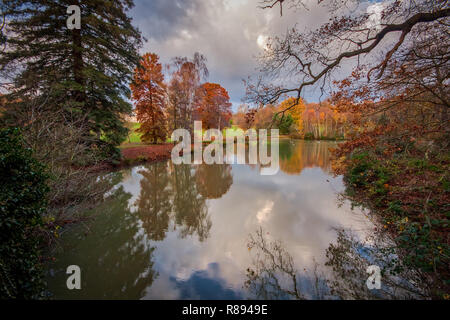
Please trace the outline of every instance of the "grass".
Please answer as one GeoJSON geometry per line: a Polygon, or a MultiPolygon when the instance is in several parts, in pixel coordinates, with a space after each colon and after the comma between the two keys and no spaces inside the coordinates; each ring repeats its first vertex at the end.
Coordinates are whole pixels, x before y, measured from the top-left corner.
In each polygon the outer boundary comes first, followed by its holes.
{"type": "MultiPolygon", "coordinates": [[[[128,123],[127,126],[130,130],[129,134],[125,141],[118,148],[123,149],[135,147],[146,146],[150,145],[152,144],[148,144],[141,141],[141,134],[136,131],[140,127],[140,123],[128,123]]],[[[233,124],[231,128],[222,129],[222,134],[224,138],[224,146],[226,143],[225,138],[227,129],[232,129],[230,130],[236,131],[240,128],[239,127],[233,124]]],[[[281,139],[290,138],[290,136],[288,135],[279,135],[280,140],[281,139]]],[[[168,138],[166,142],[171,142],[171,138],[168,138]]],[[[202,130],[203,134],[207,131],[204,129],[202,130]]],[[[203,142],[211,142],[209,141],[203,140],[203,142]]],[[[270,131],[267,136],[270,137],[270,131]]]]}
{"type": "Polygon", "coordinates": [[[129,143],[140,143],[141,141],[140,136],[141,138],[141,134],[137,132],[137,130],[140,126],[140,124],[138,123],[133,123],[128,126],[132,128],[131,129],[128,136],[126,141],[129,143]]]}

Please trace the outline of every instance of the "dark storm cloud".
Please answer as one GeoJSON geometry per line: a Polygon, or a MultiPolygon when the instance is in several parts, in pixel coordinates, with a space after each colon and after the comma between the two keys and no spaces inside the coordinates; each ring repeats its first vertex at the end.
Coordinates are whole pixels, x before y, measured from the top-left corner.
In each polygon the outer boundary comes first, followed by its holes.
{"type": "Polygon", "coordinates": [[[159,40],[164,40],[174,35],[183,25],[187,23],[186,18],[188,17],[188,13],[199,6],[199,0],[135,0],[135,7],[133,10],[133,18],[135,23],[143,28],[141,29],[147,37],[159,40]]]}

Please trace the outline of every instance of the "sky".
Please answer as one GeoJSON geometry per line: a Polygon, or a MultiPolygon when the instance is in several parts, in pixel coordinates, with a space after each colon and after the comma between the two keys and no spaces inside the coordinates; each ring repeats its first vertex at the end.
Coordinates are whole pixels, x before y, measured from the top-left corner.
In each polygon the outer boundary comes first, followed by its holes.
{"type": "MultiPolygon", "coordinates": [[[[282,17],[278,5],[272,9],[261,9],[261,0],[135,0],[135,6],[130,13],[136,26],[147,40],[140,53],[152,52],[158,54],[163,65],[170,63],[172,58],[177,56],[192,57],[195,52],[199,52],[206,56],[210,75],[207,81],[221,84],[228,92],[235,112],[242,101],[245,91],[243,80],[258,74],[258,57],[262,55],[269,38],[276,36],[282,37],[294,26],[300,31],[314,30],[330,20],[330,10],[324,3],[318,4],[318,0],[303,0],[307,7],[291,8],[287,2],[283,7],[282,17]]],[[[379,22],[379,15],[382,4],[378,1],[347,0],[344,10],[353,14],[364,12],[371,13],[374,26],[379,22]]],[[[317,102],[326,98],[318,89],[308,88],[302,97],[308,102],[317,102]]],[[[344,61],[335,76],[335,80],[349,75],[357,60],[344,61]]]]}
{"type": "MultiPolygon", "coordinates": [[[[133,18],[133,24],[137,26],[147,40],[142,49],[142,53],[153,52],[160,56],[160,61],[164,64],[169,63],[173,57],[180,56],[192,57],[195,52],[200,52],[206,56],[210,75],[207,81],[221,84],[229,93],[235,111],[245,93],[245,88],[242,80],[257,73],[258,67],[257,57],[263,53],[268,37],[285,34],[287,30],[295,25],[300,28],[316,27],[328,20],[326,8],[315,5],[316,1],[312,0],[313,5],[309,6],[309,11],[297,11],[284,8],[282,17],[278,7],[271,9],[260,9],[258,0],[135,0],[135,6],[130,13],[133,18]]],[[[307,93],[306,97],[308,101],[314,101],[318,99],[318,94],[312,93],[307,93]]]]}

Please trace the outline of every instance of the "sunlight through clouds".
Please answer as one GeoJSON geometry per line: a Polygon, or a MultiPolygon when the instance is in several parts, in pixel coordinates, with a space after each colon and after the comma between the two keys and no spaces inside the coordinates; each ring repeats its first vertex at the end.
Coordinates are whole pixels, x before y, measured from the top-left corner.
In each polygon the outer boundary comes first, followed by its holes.
{"type": "Polygon", "coordinates": [[[263,49],[267,49],[267,43],[268,37],[262,34],[260,34],[257,39],[257,43],[260,48],[263,49]]]}
{"type": "Polygon", "coordinates": [[[271,213],[274,205],[274,202],[272,201],[267,201],[265,205],[262,209],[258,211],[256,216],[259,223],[261,223],[267,221],[270,213],[271,213]]]}

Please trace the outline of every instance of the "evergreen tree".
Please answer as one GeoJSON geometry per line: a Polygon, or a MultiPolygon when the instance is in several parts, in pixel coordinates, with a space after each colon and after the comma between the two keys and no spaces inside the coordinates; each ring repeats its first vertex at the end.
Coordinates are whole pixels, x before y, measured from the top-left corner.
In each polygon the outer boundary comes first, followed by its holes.
{"type": "Polygon", "coordinates": [[[142,43],[140,32],[131,25],[131,18],[127,16],[127,12],[133,5],[133,0],[91,0],[87,1],[71,0],[3,0],[3,7],[7,20],[6,33],[8,37],[6,49],[0,53],[0,62],[2,75],[9,75],[12,79],[14,88],[7,97],[9,102],[5,119],[17,124],[17,114],[28,106],[43,105],[47,108],[64,108],[68,117],[85,119],[86,135],[86,143],[100,148],[110,155],[114,152],[116,146],[125,138],[127,132],[120,117],[131,112],[131,105],[127,100],[130,94],[128,85],[131,79],[132,72],[139,60],[138,50],[142,43]],[[81,10],[81,28],[69,30],[67,26],[68,13],[67,8],[71,5],[78,5],[81,10]]]}

